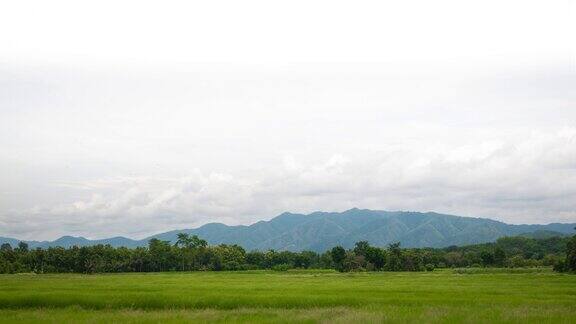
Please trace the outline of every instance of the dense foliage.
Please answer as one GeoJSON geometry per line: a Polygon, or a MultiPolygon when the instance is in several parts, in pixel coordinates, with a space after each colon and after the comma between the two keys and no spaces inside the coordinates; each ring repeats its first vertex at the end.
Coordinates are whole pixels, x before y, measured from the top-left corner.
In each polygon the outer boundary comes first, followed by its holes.
{"type": "Polygon", "coordinates": [[[554,270],[561,272],[571,272],[576,273],[576,235],[574,235],[567,244],[566,255],[565,261],[564,259],[554,265],[554,270]]]}
{"type": "Polygon", "coordinates": [[[106,245],[64,248],[58,247],[29,249],[26,243],[22,242],[14,248],[8,244],[3,244],[0,249],[0,273],[34,272],[39,273],[65,273],[69,272],[84,273],[138,272],[177,271],[271,269],[280,271],[295,268],[335,269],[342,272],[353,271],[422,271],[448,267],[518,267],[553,266],[560,271],[576,271],[576,236],[572,238],[555,237],[544,239],[537,239],[522,237],[504,237],[493,243],[439,249],[433,248],[401,248],[399,243],[390,244],[386,249],[372,246],[366,241],[357,242],[353,249],[347,250],[339,246],[321,254],[310,251],[295,252],[270,250],[248,252],[238,245],[225,245],[209,246],[206,241],[180,232],[176,244],[172,245],[168,242],[155,239],[150,240],[148,246],[131,249],[122,247],[116,248],[106,245]]]}

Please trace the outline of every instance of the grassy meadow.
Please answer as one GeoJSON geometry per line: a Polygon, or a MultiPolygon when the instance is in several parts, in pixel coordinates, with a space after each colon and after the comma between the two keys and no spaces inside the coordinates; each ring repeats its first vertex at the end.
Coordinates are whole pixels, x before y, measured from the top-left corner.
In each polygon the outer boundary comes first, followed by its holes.
{"type": "Polygon", "coordinates": [[[194,321],[199,322],[435,322],[555,322],[574,323],[576,318],[576,276],[553,273],[549,270],[527,271],[461,271],[444,270],[418,273],[338,273],[330,271],[295,271],[281,272],[259,271],[83,275],[73,274],[49,275],[0,275],[0,322],[42,322],[46,323],[79,322],[99,323],[122,322],[145,323],[194,321]]]}

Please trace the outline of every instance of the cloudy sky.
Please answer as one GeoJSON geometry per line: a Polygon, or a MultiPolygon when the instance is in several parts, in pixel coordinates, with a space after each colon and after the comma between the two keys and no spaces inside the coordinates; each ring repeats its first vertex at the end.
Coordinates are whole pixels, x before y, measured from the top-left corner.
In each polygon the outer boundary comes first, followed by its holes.
{"type": "Polygon", "coordinates": [[[572,1],[348,1],[93,1],[23,1],[0,4],[0,235],[25,239],[53,239],[66,234],[97,238],[121,235],[137,238],[172,229],[195,227],[206,223],[247,224],[285,212],[340,211],[354,207],[390,210],[434,211],[467,216],[487,217],[513,223],[576,222],[576,2],[572,1]]]}

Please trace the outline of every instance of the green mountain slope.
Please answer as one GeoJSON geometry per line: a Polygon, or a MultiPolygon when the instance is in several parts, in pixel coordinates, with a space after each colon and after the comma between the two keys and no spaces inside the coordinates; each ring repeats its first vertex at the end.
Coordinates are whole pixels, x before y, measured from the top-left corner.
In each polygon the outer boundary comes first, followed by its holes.
{"type": "MultiPolygon", "coordinates": [[[[454,245],[465,245],[492,242],[503,236],[533,235],[534,237],[573,234],[575,224],[521,225],[513,225],[489,219],[465,217],[433,213],[375,211],[356,208],[339,213],[316,212],[308,215],[284,213],[268,221],[261,221],[248,226],[229,226],[217,223],[210,223],[195,229],[184,229],[158,234],[142,240],[133,240],[121,237],[92,241],[84,238],[66,236],[52,242],[29,242],[31,247],[63,246],[105,244],[130,247],[145,246],[150,238],[155,238],[175,242],[178,233],[183,232],[199,236],[205,239],[211,244],[238,244],[249,250],[266,250],[270,249],[298,251],[303,250],[324,251],[336,245],[341,245],[349,249],[358,241],[365,240],[376,246],[385,246],[390,243],[398,241],[405,247],[444,247],[454,245]]],[[[13,245],[18,240],[0,238],[0,243],[7,242],[13,245]]]]}

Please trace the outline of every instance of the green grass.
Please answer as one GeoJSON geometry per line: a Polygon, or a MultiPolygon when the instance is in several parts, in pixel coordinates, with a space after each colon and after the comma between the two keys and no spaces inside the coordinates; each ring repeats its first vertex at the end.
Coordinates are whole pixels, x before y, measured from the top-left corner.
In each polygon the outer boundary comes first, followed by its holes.
{"type": "Polygon", "coordinates": [[[459,274],[485,274],[506,273],[518,274],[521,273],[545,273],[550,272],[550,267],[533,267],[531,268],[459,268],[453,269],[453,272],[459,274]]]}
{"type": "Polygon", "coordinates": [[[83,322],[100,323],[121,322],[148,323],[193,321],[198,322],[419,322],[558,322],[573,323],[576,318],[576,276],[557,274],[547,270],[532,272],[470,272],[463,274],[448,270],[428,273],[355,273],[347,274],[307,271],[269,272],[264,271],[83,275],[0,275],[0,322],[83,322]]]}

